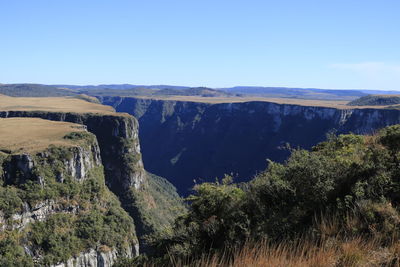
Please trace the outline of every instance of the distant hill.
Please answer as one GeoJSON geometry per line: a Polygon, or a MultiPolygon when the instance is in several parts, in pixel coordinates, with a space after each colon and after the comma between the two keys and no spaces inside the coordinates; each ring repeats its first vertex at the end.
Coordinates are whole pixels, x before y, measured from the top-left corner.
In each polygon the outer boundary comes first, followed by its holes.
{"type": "Polygon", "coordinates": [[[333,100],[350,101],[371,94],[382,94],[389,95],[398,94],[397,91],[368,90],[364,89],[329,89],[307,88],[275,87],[245,86],[238,86],[226,88],[207,88],[208,89],[228,93],[228,95],[224,95],[216,92],[205,93],[200,92],[199,88],[205,88],[207,87],[196,87],[165,85],[145,85],[123,84],[102,84],[100,85],[54,85],[57,87],[67,88],[77,90],[82,93],[94,96],[149,96],[153,95],[160,96],[205,96],[209,97],[216,96],[255,96],[277,98],[291,98],[317,100],[333,100]]]}
{"type": "Polygon", "coordinates": [[[179,89],[175,89],[171,88],[167,89],[162,89],[155,92],[154,95],[159,95],[157,96],[164,95],[171,95],[192,96],[213,97],[219,97],[236,96],[236,95],[231,93],[222,91],[223,90],[219,90],[203,87],[195,87],[197,88],[179,89]]]}
{"type": "Polygon", "coordinates": [[[364,90],[365,89],[349,90],[306,88],[274,87],[240,86],[225,88],[190,87],[186,86],[164,85],[145,85],[123,84],[80,85],[67,85],[63,84],[53,85],[31,84],[0,84],[0,94],[11,96],[39,97],[52,96],[69,96],[79,94],[84,94],[97,97],[110,96],[188,96],[211,97],[252,97],[287,98],[318,100],[352,101],[361,97],[373,94],[388,95],[395,95],[400,92],[394,91],[364,90]]]}
{"type": "Polygon", "coordinates": [[[188,87],[182,86],[154,85],[146,86],[138,85],[122,84],[120,85],[99,85],[95,86],[91,85],[85,86],[57,85],[63,87],[77,90],[82,93],[94,96],[181,96],[191,96],[214,97],[225,97],[256,96],[280,98],[295,98],[302,99],[325,100],[345,100],[350,101],[369,94],[359,90],[341,90],[325,89],[303,88],[269,87],[252,87],[242,86],[227,88],[188,87]]]}
{"type": "Polygon", "coordinates": [[[361,92],[371,95],[375,94],[378,95],[398,95],[400,93],[399,91],[389,90],[361,90],[361,92]]]}
{"type": "Polygon", "coordinates": [[[120,90],[137,89],[135,88],[150,89],[187,89],[191,87],[183,86],[159,85],[144,85],[122,84],[102,84],[100,85],[54,85],[52,86],[59,87],[72,89],[87,90],[94,90],[105,89],[120,90]]]}
{"type": "MultiPolygon", "coordinates": [[[[164,95],[168,96],[172,95],[189,96],[200,96],[204,95],[209,96],[257,96],[283,98],[315,99],[318,100],[353,100],[362,96],[369,95],[368,90],[346,90],[328,89],[306,88],[272,87],[240,86],[225,88],[189,87],[185,86],[157,85],[146,85],[120,84],[106,84],[102,85],[86,85],[82,86],[76,85],[55,85],[58,87],[73,89],[89,95],[106,96],[136,96],[140,95],[144,96],[155,95],[159,96],[164,95]],[[215,90],[216,91],[205,93],[200,90],[215,90]],[[223,92],[228,93],[226,95],[221,92],[223,92]]],[[[381,93],[389,93],[389,91],[381,93]]]]}
{"type": "Polygon", "coordinates": [[[136,88],[124,89],[111,89],[107,88],[101,89],[77,89],[80,93],[88,95],[100,97],[103,96],[189,96],[212,97],[221,97],[238,96],[235,94],[223,91],[204,87],[188,88],[164,88],[160,89],[147,87],[134,87],[136,88]]]}
{"type": "Polygon", "coordinates": [[[77,94],[77,92],[71,90],[58,88],[53,86],[37,84],[0,84],[0,94],[16,97],[52,97],[69,96],[73,96],[77,94]]]}
{"type": "Polygon", "coordinates": [[[0,84],[0,94],[17,97],[49,97],[72,96],[76,96],[79,98],[83,98],[88,101],[94,101],[83,96],[81,94],[93,96],[149,96],[153,95],[162,96],[169,96],[173,95],[186,96],[193,96],[212,97],[217,96],[221,97],[230,96],[235,96],[235,94],[219,90],[203,87],[192,88],[180,86],[169,86],[165,85],[153,86],[139,86],[126,84],[116,85],[81,86],[67,85],[52,85],[30,84],[0,84]]]}
{"type": "Polygon", "coordinates": [[[395,105],[400,104],[400,95],[368,95],[352,101],[348,103],[348,105],[353,106],[382,106],[395,105]]]}
{"type": "Polygon", "coordinates": [[[220,89],[227,92],[239,94],[244,95],[251,95],[267,97],[290,98],[310,99],[325,100],[352,100],[368,94],[358,90],[343,90],[327,89],[305,88],[299,88],[277,87],[259,87],[237,86],[239,87],[225,88],[220,89]]]}
{"type": "Polygon", "coordinates": [[[138,87],[137,88],[125,89],[86,89],[88,88],[82,89],[83,88],[77,89],[80,93],[93,96],[149,96],[158,90],[138,87]]]}

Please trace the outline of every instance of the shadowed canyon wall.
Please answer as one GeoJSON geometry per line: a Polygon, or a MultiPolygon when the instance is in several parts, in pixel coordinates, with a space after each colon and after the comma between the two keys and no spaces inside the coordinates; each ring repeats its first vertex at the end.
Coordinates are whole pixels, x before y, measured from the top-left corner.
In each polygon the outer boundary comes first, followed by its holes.
{"type": "Polygon", "coordinates": [[[129,97],[99,97],[103,104],[111,105],[119,112],[126,112],[138,118],[140,129],[139,134],[145,168],[151,172],[169,179],[178,189],[182,193],[186,194],[188,189],[193,185],[193,180],[202,181],[213,180],[217,177],[232,173],[237,176],[236,181],[245,181],[251,179],[257,172],[266,168],[268,159],[281,162],[287,158],[289,152],[285,147],[288,142],[292,148],[310,148],[319,142],[325,140],[328,132],[367,134],[386,126],[400,123],[400,111],[396,110],[376,109],[341,109],[260,102],[232,103],[213,104],[177,101],[144,99],[129,97]]]}

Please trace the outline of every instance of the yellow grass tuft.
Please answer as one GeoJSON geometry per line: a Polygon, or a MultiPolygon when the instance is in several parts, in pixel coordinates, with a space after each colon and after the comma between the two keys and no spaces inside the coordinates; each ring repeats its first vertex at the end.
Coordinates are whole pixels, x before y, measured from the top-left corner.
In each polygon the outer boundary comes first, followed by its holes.
{"type": "Polygon", "coordinates": [[[356,237],[349,240],[337,240],[333,242],[327,240],[319,243],[307,239],[296,242],[298,243],[285,242],[275,245],[263,242],[253,244],[249,243],[235,253],[230,259],[223,254],[204,255],[197,261],[170,259],[170,265],[178,267],[185,266],[189,266],[200,267],[204,266],[211,267],[240,267],[244,266],[259,267],[271,266],[276,267],[330,267],[328,266],[345,267],[384,266],[399,266],[399,243],[393,244],[385,248],[380,246],[378,241],[373,239],[367,240],[360,237],[356,237]]]}

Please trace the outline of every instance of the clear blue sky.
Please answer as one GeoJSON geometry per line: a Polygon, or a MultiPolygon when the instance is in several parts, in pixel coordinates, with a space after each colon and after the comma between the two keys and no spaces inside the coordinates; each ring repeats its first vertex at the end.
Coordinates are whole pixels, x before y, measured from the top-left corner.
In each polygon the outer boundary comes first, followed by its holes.
{"type": "Polygon", "coordinates": [[[53,84],[97,84],[108,83],[163,84],[218,87],[241,85],[336,88],[363,88],[400,90],[400,0],[320,0],[312,1],[196,0],[139,0],[0,0],[0,83],[27,82],[53,84]]]}

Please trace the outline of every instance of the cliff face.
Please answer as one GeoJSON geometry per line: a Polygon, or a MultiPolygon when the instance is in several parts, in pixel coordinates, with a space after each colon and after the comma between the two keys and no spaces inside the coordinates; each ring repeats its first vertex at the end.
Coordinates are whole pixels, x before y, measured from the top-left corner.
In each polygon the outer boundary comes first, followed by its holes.
{"type": "MultiPolygon", "coordinates": [[[[61,169],[56,172],[57,181],[62,182],[64,181],[64,176],[69,176],[78,181],[82,181],[86,179],[89,171],[93,168],[101,165],[100,151],[98,145],[93,145],[87,150],[80,147],[74,147],[69,149],[67,154],[72,155],[63,159],[61,169]]],[[[9,162],[4,163],[3,169],[5,174],[4,180],[6,184],[18,182],[21,183],[34,179],[40,184],[44,183],[43,179],[41,176],[34,173],[36,169],[35,162],[31,155],[27,154],[11,155],[9,162]]],[[[37,158],[41,164],[52,165],[52,158],[49,151],[38,153],[37,158]]]]}
{"type": "Polygon", "coordinates": [[[141,184],[145,178],[145,173],[141,157],[140,146],[138,139],[138,125],[136,120],[131,116],[119,116],[87,114],[51,112],[31,111],[0,111],[0,117],[4,118],[17,117],[33,117],[56,121],[64,121],[86,125],[88,131],[95,134],[101,149],[101,156],[105,170],[106,182],[114,192],[120,191],[130,187],[140,188],[141,184]]]}
{"type": "MultiPolygon", "coordinates": [[[[91,249],[78,255],[68,260],[67,262],[54,265],[51,265],[51,267],[97,267],[95,266],[102,267],[112,267],[119,255],[117,250],[115,249],[111,251],[104,252],[93,250],[95,249],[91,249]]],[[[136,256],[135,252],[135,248],[128,247],[124,252],[124,256],[128,258],[132,258],[136,256]]]]}
{"type": "Polygon", "coordinates": [[[114,97],[101,97],[102,103],[112,106],[118,111],[132,114],[139,120],[140,128],[140,140],[142,149],[143,159],[146,169],[156,174],[167,178],[183,193],[192,186],[194,179],[212,180],[227,173],[238,174],[237,181],[249,180],[258,171],[265,169],[267,164],[266,158],[276,161],[284,161],[290,153],[285,147],[287,142],[293,147],[309,148],[321,141],[325,140],[328,132],[367,134],[385,126],[400,123],[400,111],[396,110],[360,109],[340,109],[257,102],[213,104],[114,97]]]}
{"type": "Polygon", "coordinates": [[[112,265],[118,257],[127,257],[131,258],[139,254],[139,246],[134,227],[133,221],[121,207],[115,195],[109,191],[105,184],[103,169],[101,162],[100,148],[94,135],[86,132],[68,134],[64,138],[77,144],[69,147],[51,145],[43,151],[21,153],[8,151],[0,152],[0,248],[2,253],[0,257],[0,266],[65,266],[84,267],[89,266],[108,267],[112,265]]]}
{"type": "MultiPolygon", "coordinates": [[[[71,181],[81,183],[91,178],[92,172],[98,168],[102,168],[99,148],[97,143],[94,138],[86,147],[80,147],[60,148],[52,147],[47,150],[34,155],[28,154],[14,154],[8,155],[3,152],[1,163],[1,172],[0,176],[3,186],[14,186],[24,188],[27,183],[33,183],[40,185],[40,189],[47,188],[48,184],[53,182],[62,183],[71,181]]],[[[79,212],[79,206],[74,205],[64,206],[51,199],[43,197],[42,201],[24,202],[20,208],[20,213],[9,215],[13,224],[7,224],[6,215],[0,210],[0,223],[3,223],[2,230],[11,229],[23,229],[30,223],[37,221],[43,221],[50,216],[57,213],[62,212],[73,214],[79,212]]]]}
{"type": "MultiPolygon", "coordinates": [[[[71,122],[85,125],[88,131],[94,134],[98,140],[99,146],[100,155],[96,156],[96,161],[100,161],[104,167],[105,181],[107,185],[118,197],[123,207],[134,220],[137,235],[144,248],[144,235],[163,229],[168,224],[179,214],[183,207],[180,199],[174,188],[162,178],[155,178],[144,170],[140,148],[137,120],[133,116],[120,114],[110,115],[68,113],[33,111],[0,111],[0,118],[23,117],[40,118],[55,121],[71,122]],[[172,210],[171,206],[176,206],[172,210]]],[[[78,152],[71,162],[65,161],[65,165],[68,170],[79,178],[87,172],[85,165],[86,157],[84,153],[78,152]]],[[[23,155],[18,155],[22,160],[17,160],[27,171],[32,164],[29,158],[23,155]]],[[[28,171],[24,177],[29,177],[28,171]]]]}

